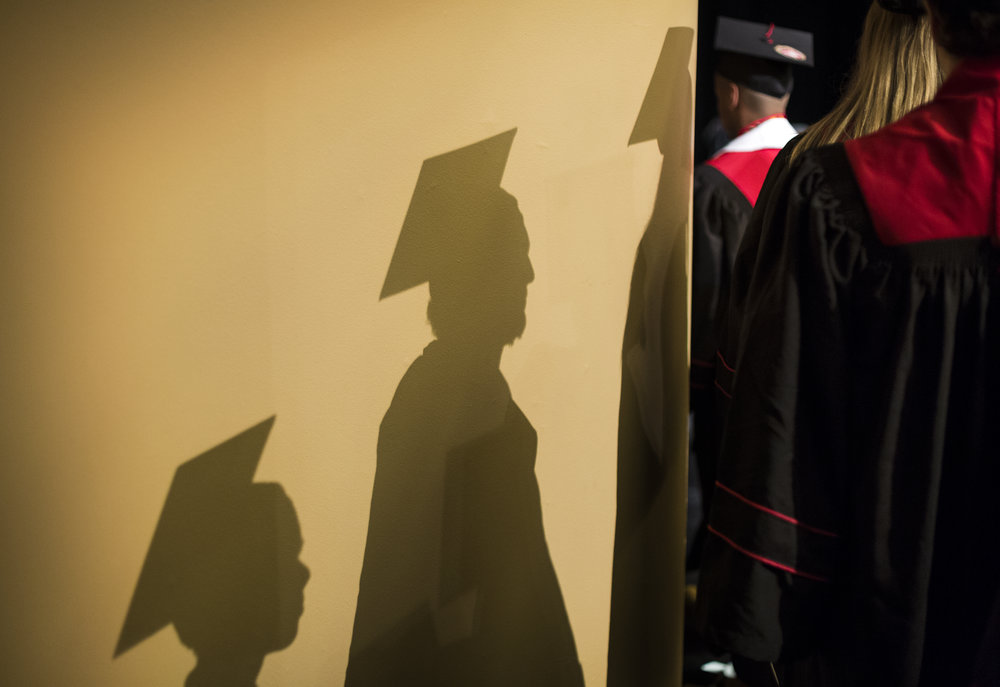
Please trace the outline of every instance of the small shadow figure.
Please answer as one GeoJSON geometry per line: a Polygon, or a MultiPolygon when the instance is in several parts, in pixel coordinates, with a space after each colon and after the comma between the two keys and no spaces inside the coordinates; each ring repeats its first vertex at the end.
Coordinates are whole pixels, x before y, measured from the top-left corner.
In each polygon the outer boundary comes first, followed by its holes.
{"type": "Polygon", "coordinates": [[[251,482],[274,420],[273,416],[177,468],[115,650],[115,658],[172,622],[182,643],[194,651],[198,662],[185,681],[186,687],[253,687],[266,654],[287,648],[295,639],[304,605],[303,591],[310,572],[299,560],[302,538],[294,506],[279,484],[251,482]]]}
{"type": "Polygon", "coordinates": [[[528,256],[528,236],[516,199],[498,186],[515,131],[425,161],[383,290],[382,298],[427,281],[431,292],[427,315],[436,338],[404,375],[381,425],[368,532],[346,680],[348,687],[403,686],[576,686],[584,684],[569,622],[544,535],[539,491],[534,472],[537,433],[514,401],[499,367],[503,348],[513,343],[524,331],[527,286],[535,277],[528,256]]]}

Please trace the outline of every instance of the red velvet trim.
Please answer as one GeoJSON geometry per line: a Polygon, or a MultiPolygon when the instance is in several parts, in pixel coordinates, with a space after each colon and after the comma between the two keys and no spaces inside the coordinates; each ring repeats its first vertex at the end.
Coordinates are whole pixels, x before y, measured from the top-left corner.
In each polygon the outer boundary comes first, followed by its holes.
{"type": "Polygon", "coordinates": [[[710,532],[721,539],[735,550],[749,557],[759,561],[769,566],[812,580],[820,582],[829,583],[831,579],[821,576],[807,573],[752,552],[739,546],[729,538],[719,532],[710,525],[706,528],[710,532]]]}
{"type": "Polygon", "coordinates": [[[1000,110],[1000,58],[963,60],[943,85],[934,101],[914,111],[896,123],[871,135],[845,143],[845,149],[875,228],[882,242],[890,246],[932,240],[990,236],[999,237],[997,158],[998,114],[1000,110]]]}
{"type": "Polygon", "coordinates": [[[724,368],[731,372],[735,373],[737,371],[732,367],[730,366],[722,355],[721,351],[717,351],[716,354],[722,364],[724,368]]]}
{"type": "Polygon", "coordinates": [[[751,204],[755,205],[769,168],[780,150],[772,148],[748,152],[729,152],[723,153],[707,161],[706,164],[716,169],[735,185],[751,204]]]}
{"type": "Polygon", "coordinates": [[[832,532],[808,525],[792,517],[766,507],[747,498],[718,481],[716,481],[715,486],[723,490],[748,505],[756,509],[817,534],[834,538],[839,538],[838,534],[832,532]]]}
{"type": "Polygon", "coordinates": [[[732,394],[722,387],[718,381],[714,381],[714,385],[723,395],[729,399],[733,398],[732,394]]]}

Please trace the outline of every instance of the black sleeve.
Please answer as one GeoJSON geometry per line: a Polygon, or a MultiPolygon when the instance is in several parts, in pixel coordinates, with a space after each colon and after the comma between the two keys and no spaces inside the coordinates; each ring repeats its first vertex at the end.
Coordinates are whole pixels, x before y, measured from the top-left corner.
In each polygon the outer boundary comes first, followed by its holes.
{"type": "Polygon", "coordinates": [[[761,225],[754,270],[742,305],[743,318],[736,336],[740,344],[732,368],[732,389],[699,585],[697,619],[707,641],[752,660],[776,661],[804,655],[820,641],[837,594],[845,510],[844,483],[847,390],[844,319],[841,306],[852,265],[861,245],[838,219],[837,202],[820,159],[809,153],[775,189],[771,208],[761,225]]]}
{"type": "Polygon", "coordinates": [[[752,209],[750,204],[738,189],[723,175],[712,167],[702,165],[695,169],[693,184],[691,344],[692,372],[692,388],[710,390],[714,379],[713,369],[718,343],[718,333],[721,319],[726,312],[732,266],[752,209]]]}

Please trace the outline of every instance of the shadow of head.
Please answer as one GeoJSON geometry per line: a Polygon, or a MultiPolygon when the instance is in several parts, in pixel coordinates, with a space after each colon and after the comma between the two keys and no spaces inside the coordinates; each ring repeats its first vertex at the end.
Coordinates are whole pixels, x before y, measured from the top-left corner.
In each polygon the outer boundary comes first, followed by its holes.
{"type": "Polygon", "coordinates": [[[303,543],[293,505],[279,484],[259,483],[211,504],[210,512],[187,535],[187,555],[175,568],[173,578],[174,625],[181,641],[201,658],[243,655],[261,656],[288,647],[296,637],[299,619],[303,610],[304,588],[310,574],[298,557],[303,543]]]}
{"type": "Polygon", "coordinates": [[[527,285],[535,277],[528,255],[528,235],[516,199],[499,186],[516,131],[512,130],[424,161],[379,298],[385,298],[428,281],[431,297],[427,315],[437,338],[464,341],[472,347],[512,343],[524,331],[527,285]]]}
{"type": "Polygon", "coordinates": [[[427,312],[428,320],[435,335],[440,339],[478,340],[491,344],[510,344],[523,333],[526,323],[527,286],[535,277],[528,254],[530,241],[516,198],[498,187],[492,193],[454,203],[448,211],[454,221],[464,223],[451,247],[451,255],[441,263],[429,280],[430,299],[427,312]]]}

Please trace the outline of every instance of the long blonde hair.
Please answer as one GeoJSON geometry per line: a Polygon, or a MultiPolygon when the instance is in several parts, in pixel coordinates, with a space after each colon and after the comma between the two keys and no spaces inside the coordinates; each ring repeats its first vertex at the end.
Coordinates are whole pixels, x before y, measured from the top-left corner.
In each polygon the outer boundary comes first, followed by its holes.
{"type": "Polygon", "coordinates": [[[853,70],[842,97],[831,111],[808,129],[791,155],[793,160],[803,151],[819,146],[865,135],[895,121],[913,109],[933,98],[942,80],[927,15],[917,16],[889,12],[873,2],[867,14],[853,70]]]}

